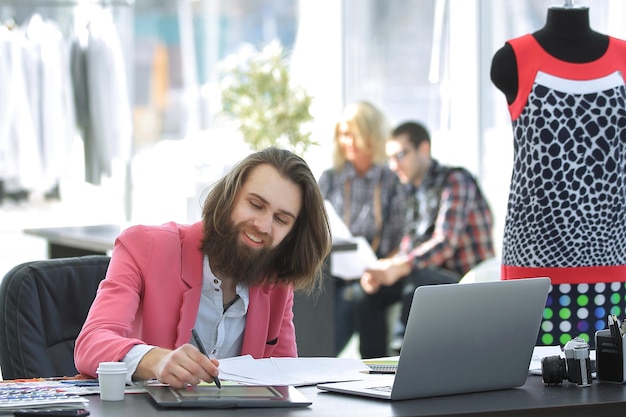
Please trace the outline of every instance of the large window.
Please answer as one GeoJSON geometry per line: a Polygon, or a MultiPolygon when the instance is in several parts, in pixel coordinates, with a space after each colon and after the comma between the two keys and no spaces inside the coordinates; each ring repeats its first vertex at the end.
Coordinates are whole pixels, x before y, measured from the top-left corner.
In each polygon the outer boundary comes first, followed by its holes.
{"type": "MultiPolygon", "coordinates": [[[[433,156],[443,162],[466,166],[478,176],[493,207],[496,223],[496,241],[499,245],[504,222],[513,155],[512,134],[506,101],[501,93],[489,81],[491,57],[509,39],[538,30],[544,25],[548,7],[563,6],[568,2],[559,3],[551,0],[506,1],[502,0],[421,0],[399,1],[369,0],[344,0],[343,32],[344,52],[343,88],[345,101],[366,98],[379,104],[394,123],[413,118],[425,122],[433,135],[433,156]]],[[[626,39],[626,5],[621,1],[600,0],[588,3],[591,25],[596,31],[626,39]]]]}
{"type": "MultiPolygon", "coordinates": [[[[137,154],[162,142],[201,136],[209,145],[208,150],[229,146],[221,134],[206,133],[224,127],[220,115],[219,68],[224,59],[246,46],[258,49],[277,38],[290,54],[293,78],[306,87],[314,98],[311,110],[315,119],[314,138],[322,145],[308,152],[307,158],[315,172],[319,173],[330,164],[330,145],[334,120],[344,104],[354,100],[367,99],[380,106],[393,124],[409,119],[419,119],[428,125],[434,138],[433,153],[442,162],[466,166],[478,176],[494,209],[498,237],[503,226],[512,160],[512,135],[505,99],[489,80],[490,58],[507,40],[539,29],[543,26],[548,8],[558,3],[554,0],[258,0],[102,0],[0,0],[0,18],[26,19],[36,10],[60,22],[69,34],[75,21],[73,5],[85,3],[113,9],[127,50],[127,63],[131,80],[134,129],[134,150],[137,154]]],[[[592,26],[596,31],[626,39],[626,6],[624,0],[595,0],[588,3],[592,26]]],[[[177,183],[184,182],[183,175],[202,176],[202,172],[174,167],[168,175],[177,183]]],[[[140,198],[152,209],[162,203],[149,201],[158,193],[156,188],[140,198]]],[[[170,183],[164,179],[159,194],[168,194],[170,183]]],[[[137,189],[155,181],[148,176],[145,183],[135,183],[137,189]]],[[[193,199],[198,187],[183,192],[193,199]]],[[[211,159],[211,151],[206,151],[205,159],[211,159]]],[[[189,177],[188,183],[201,180],[189,177]]]]}
{"type": "Polygon", "coordinates": [[[139,147],[164,138],[181,139],[191,132],[212,127],[219,109],[219,98],[216,88],[220,63],[228,56],[236,53],[245,46],[259,49],[276,38],[288,51],[293,48],[297,26],[297,2],[292,0],[220,0],[176,1],[144,0],[135,4],[135,40],[136,52],[134,61],[137,140],[139,147]]]}

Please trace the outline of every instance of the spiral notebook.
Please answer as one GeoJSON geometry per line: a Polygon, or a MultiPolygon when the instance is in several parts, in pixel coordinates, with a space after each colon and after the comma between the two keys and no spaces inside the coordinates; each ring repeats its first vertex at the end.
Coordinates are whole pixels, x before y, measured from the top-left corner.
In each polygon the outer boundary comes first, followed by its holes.
{"type": "Polygon", "coordinates": [[[434,285],[418,287],[415,291],[403,344],[399,357],[396,374],[373,377],[357,381],[317,384],[320,390],[394,400],[428,397],[520,387],[525,383],[550,285],[549,278],[528,278],[514,280],[459,284],[434,285]]]}

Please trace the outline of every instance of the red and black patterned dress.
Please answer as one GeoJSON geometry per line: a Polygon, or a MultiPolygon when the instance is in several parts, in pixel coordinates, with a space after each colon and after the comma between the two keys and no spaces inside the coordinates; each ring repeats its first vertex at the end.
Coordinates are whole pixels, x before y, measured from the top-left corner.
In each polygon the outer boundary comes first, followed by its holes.
{"type": "Polygon", "coordinates": [[[502,277],[508,279],[542,276],[551,277],[553,288],[548,304],[554,303],[554,309],[546,309],[542,331],[549,336],[542,339],[545,344],[560,343],[582,333],[592,338],[595,331],[605,326],[608,313],[625,316],[624,283],[626,279],[626,41],[610,37],[607,51],[600,59],[587,63],[571,63],[560,60],[546,53],[531,34],[508,41],[516,55],[519,87],[517,97],[509,106],[514,136],[514,163],[504,231],[502,277]]]}

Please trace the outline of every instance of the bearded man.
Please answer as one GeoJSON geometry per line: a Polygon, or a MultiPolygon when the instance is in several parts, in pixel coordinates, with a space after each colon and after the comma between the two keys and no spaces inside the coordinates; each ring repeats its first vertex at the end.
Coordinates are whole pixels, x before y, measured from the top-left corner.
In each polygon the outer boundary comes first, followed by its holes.
{"type": "Polygon", "coordinates": [[[75,364],[80,373],[95,377],[98,364],[105,361],[120,361],[127,364],[127,381],[154,379],[177,388],[212,380],[218,376],[218,359],[241,355],[250,355],[256,358],[297,356],[292,307],[295,289],[313,291],[321,285],[321,266],[331,247],[330,228],[317,182],[305,161],[291,152],[274,147],[248,155],[212,188],[205,201],[201,221],[191,225],[183,225],[172,222],[159,226],[133,226],[123,231],[116,240],[107,274],[101,284],[75,347],[75,364]],[[194,328],[206,350],[207,356],[200,351],[192,336],[194,328]]]}

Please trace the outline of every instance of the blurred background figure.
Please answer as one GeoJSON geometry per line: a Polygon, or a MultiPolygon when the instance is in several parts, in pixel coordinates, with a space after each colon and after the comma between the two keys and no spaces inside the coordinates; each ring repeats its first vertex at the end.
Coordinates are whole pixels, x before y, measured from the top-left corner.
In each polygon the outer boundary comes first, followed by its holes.
{"type": "MultiPolygon", "coordinates": [[[[397,176],[387,166],[385,146],[390,133],[390,129],[386,118],[380,109],[366,101],[358,101],[347,105],[343,110],[335,126],[333,148],[333,166],[322,173],[318,182],[323,196],[330,203],[354,236],[363,236],[369,243],[379,258],[392,256],[397,250],[401,239],[405,214],[405,202],[397,176]]],[[[335,355],[339,355],[355,332],[359,332],[360,325],[355,308],[357,299],[364,295],[359,282],[360,276],[348,277],[334,277],[336,290],[334,318],[335,355]]]]}
{"type": "Polygon", "coordinates": [[[402,343],[414,292],[418,286],[457,283],[464,274],[481,262],[495,256],[493,240],[493,220],[490,207],[478,183],[471,173],[464,168],[441,164],[431,156],[431,139],[427,128],[419,122],[407,121],[394,129],[386,147],[391,169],[406,186],[406,225],[399,252],[394,256],[379,260],[377,266],[362,274],[361,283],[367,296],[362,298],[359,313],[362,321],[369,324],[361,332],[361,354],[363,358],[386,356],[389,349],[397,355],[402,343]],[[386,316],[387,308],[398,301],[402,302],[401,317],[396,324],[390,346],[385,343],[388,330],[386,316]]]}

